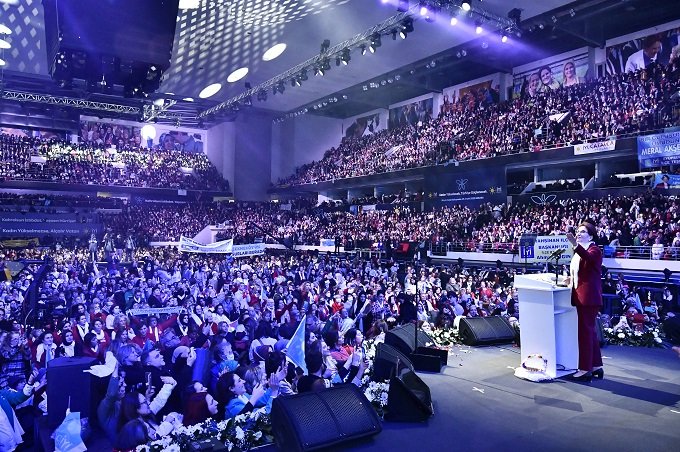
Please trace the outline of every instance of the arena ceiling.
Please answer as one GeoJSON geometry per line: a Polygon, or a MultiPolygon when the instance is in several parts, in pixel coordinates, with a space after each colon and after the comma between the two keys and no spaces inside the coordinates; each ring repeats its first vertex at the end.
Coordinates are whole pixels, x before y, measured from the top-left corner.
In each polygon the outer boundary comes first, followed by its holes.
{"type": "MultiPolygon", "coordinates": [[[[311,67],[301,86],[292,86],[289,79],[284,83],[285,92],[274,95],[271,89],[266,90],[267,100],[259,101],[252,95],[252,108],[272,112],[275,117],[305,109],[310,113],[345,118],[417,96],[440,91],[445,87],[497,71],[509,72],[512,67],[557,53],[586,46],[602,46],[605,39],[675,19],[680,18],[680,2],[662,2],[651,6],[647,0],[597,0],[570,2],[562,0],[515,0],[479,0],[471,2],[474,9],[488,13],[483,25],[485,32],[476,35],[474,19],[461,18],[456,26],[450,25],[451,9],[442,11],[432,22],[420,16],[416,0],[409,3],[415,9],[413,31],[404,39],[383,34],[382,44],[375,53],[362,54],[359,48],[351,49],[349,65],[337,65],[334,57],[324,76],[315,76],[311,67]],[[499,21],[506,23],[511,8],[521,9],[520,35],[512,32],[507,43],[501,43],[499,21]]],[[[0,80],[4,88],[134,105],[161,97],[177,101],[170,110],[188,118],[247,92],[245,82],[256,87],[319,54],[322,42],[328,39],[332,48],[397,15],[398,0],[215,0],[182,0],[177,22],[171,63],[155,96],[148,99],[124,99],[122,95],[104,95],[79,89],[64,90],[50,80],[45,49],[44,20],[41,0],[0,0],[0,22],[8,26],[12,33],[6,37],[12,48],[1,51],[5,63],[0,80]],[[261,59],[266,50],[279,43],[286,43],[286,49],[278,58],[268,61],[261,59]],[[222,83],[221,91],[208,99],[198,99],[199,91],[212,83],[222,83]],[[231,71],[244,67],[249,69],[245,77],[233,83],[226,81],[231,71]]],[[[233,117],[234,109],[227,107],[204,119],[208,122],[233,117]]],[[[84,19],[97,12],[83,12],[84,19]]]]}

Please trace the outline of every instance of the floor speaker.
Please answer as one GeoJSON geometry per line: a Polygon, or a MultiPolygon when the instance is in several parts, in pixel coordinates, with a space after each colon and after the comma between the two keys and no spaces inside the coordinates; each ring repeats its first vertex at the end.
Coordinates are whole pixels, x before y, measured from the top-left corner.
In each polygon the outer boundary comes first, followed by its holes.
{"type": "Polygon", "coordinates": [[[433,413],[430,390],[429,388],[416,373],[408,369],[403,369],[400,374],[391,378],[389,386],[387,411],[385,416],[386,420],[409,422],[423,421],[430,417],[433,413]]]}
{"type": "Polygon", "coordinates": [[[394,376],[399,375],[402,369],[406,369],[414,371],[413,365],[410,359],[404,354],[393,346],[383,343],[379,343],[376,349],[373,372],[371,378],[375,381],[382,382],[388,380],[394,376]]]}
{"type": "Polygon", "coordinates": [[[96,415],[96,405],[92,397],[92,375],[83,371],[90,368],[97,360],[93,358],[77,357],[62,357],[51,360],[47,367],[47,397],[49,401],[48,420],[48,428],[55,428],[63,422],[66,413],[66,409],[70,407],[71,412],[80,412],[81,419],[96,415]]]}
{"type": "Polygon", "coordinates": [[[459,335],[463,343],[467,345],[484,345],[513,342],[515,336],[515,332],[508,322],[503,318],[499,316],[486,317],[462,318],[459,325],[459,335]]]}
{"type": "Polygon", "coordinates": [[[374,435],[382,431],[382,425],[374,409],[359,388],[352,384],[348,384],[320,391],[276,398],[273,403],[271,415],[272,429],[277,447],[283,451],[307,451],[334,446],[361,438],[374,435]]]}
{"type": "Polygon", "coordinates": [[[409,355],[414,352],[417,347],[425,347],[433,342],[432,338],[425,332],[419,329],[417,333],[417,345],[416,347],[415,324],[411,323],[396,327],[386,333],[385,339],[385,343],[394,347],[404,354],[409,355]]]}

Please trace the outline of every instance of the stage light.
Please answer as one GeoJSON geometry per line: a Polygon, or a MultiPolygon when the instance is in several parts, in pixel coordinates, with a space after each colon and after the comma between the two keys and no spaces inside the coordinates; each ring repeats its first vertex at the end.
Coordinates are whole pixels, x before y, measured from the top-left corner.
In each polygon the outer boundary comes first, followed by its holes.
{"type": "Polygon", "coordinates": [[[502,43],[506,43],[508,40],[508,36],[504,33],[503,35],[502,33],[501,41],[502,43]]]}
{"type": "Polygon", "coordinates": [[[470,11],[471,7],[471,6],[470,2],[463,2],[461,5],[461,7],[463,10],[467,12],[470,11]]]}
{"type": "Polygon", "coordinates": [[[371,43],[368,49],[372,52],[370,53],[375,53],[377,49],[377,48],[381,46],[381,35],[378,33],[374,33],[371,37],[371,43]]]}
{"type": "Polygon", "coordinates": [[[141,128],[140,133],[141,137],[145,139],[146,140],[150,139],[152,140],[156,138],[157,132],[154,126],[150,125],[151,124],[146,124],[141,128]]]}
{"type": "Polygon", "coordinates": [[[482,25],[480,21],[477,21],[475,30],[476,34],[481,34],[483,31],[482,25]]]}
{"type": "Polygon", "coordinates": [[[424,17],[426,17],[429,13],[429,11],[426,5],[422,4],[421,5],[419,12],[420,10],[420,15],[424,17]]]}
{"type": "Polygon", "coordinates": [[[365,55],[366,53],[366,47],[365,45],[361,45],[360,47],[361,51],[361,55],[365,55]]]}
{"type": "Polygon", "coordinates": [[[451,17],[450,24],[451,26],[455,26],[458,22],[458,19],[454,16],[455,17],[451,17]]]}
{"type": "Polygon", "coordinates": [[[320,47],[320,54],[322,54],[326,52],[330,47],[330,41],[329,39],[325,39],[322,43],[320,47]]]}
{"type": "Polygon", "coordinates": [[[5,25],[4,24],[0,24],[0,34],[8,35],[11,34],[11,30],[5,25]]]}
{"type": "Polygon", "coordinates": [[[307,71],[306,69],[303,69],[300,73],[299,79],[302,81],[304,81],[308,80],[308,76],[307,71]]]}
{"type": "Polygon", "coordinates": [[[346,48],[342,50],[341,60],[344,65],[347,65],[351,59],[350,50],[349,48],[346,48]]]}
{"type": "Polygon", "coordinates": [[[413,32],[414,29],[413,24],[413,19],[409,17],[407,17],[401,22],[401,26],[402,28],[400,32],[400,37],[405,40],[409,33],[413,32]]]}

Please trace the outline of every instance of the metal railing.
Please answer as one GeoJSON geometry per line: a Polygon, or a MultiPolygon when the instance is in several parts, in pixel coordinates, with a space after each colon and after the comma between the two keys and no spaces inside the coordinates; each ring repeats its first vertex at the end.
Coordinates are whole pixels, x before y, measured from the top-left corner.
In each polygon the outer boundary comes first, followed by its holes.
{"type": "MultiPolygon", "coordinates": [[[[615,247],[607,246],[600,246],[603,252],[604,258],[615,258],[649,260],[659,260],[676,261],[680,260],[680,247],[666,246],[662,248],[657,248],[650,246],[619,246],[615,247]]],[[[445,256],[447,252],[482,253],[511,254],[517,255],[519,252],[519,244],[515,242],[503,243],[499,242],[491,243],[486,242],[482,243],[471,241],[458,241],[454,242],[439,243],[430,245],[430,250],[434,256],[445,256]]]]}

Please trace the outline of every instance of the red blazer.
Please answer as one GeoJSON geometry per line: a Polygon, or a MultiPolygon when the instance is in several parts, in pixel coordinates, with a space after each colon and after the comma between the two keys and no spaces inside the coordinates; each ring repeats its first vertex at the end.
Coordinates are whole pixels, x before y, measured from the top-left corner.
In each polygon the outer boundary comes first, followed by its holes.
{"type": "Polygon", "coordinates": [[[571,303],[574,306],[602,306],[602,282],[601,277],[602,253],[598,246],[593,243],[586,250],[580,244],[573,250],[580,258],[577,280],[578,286],[572,290],[571,303]]]}

